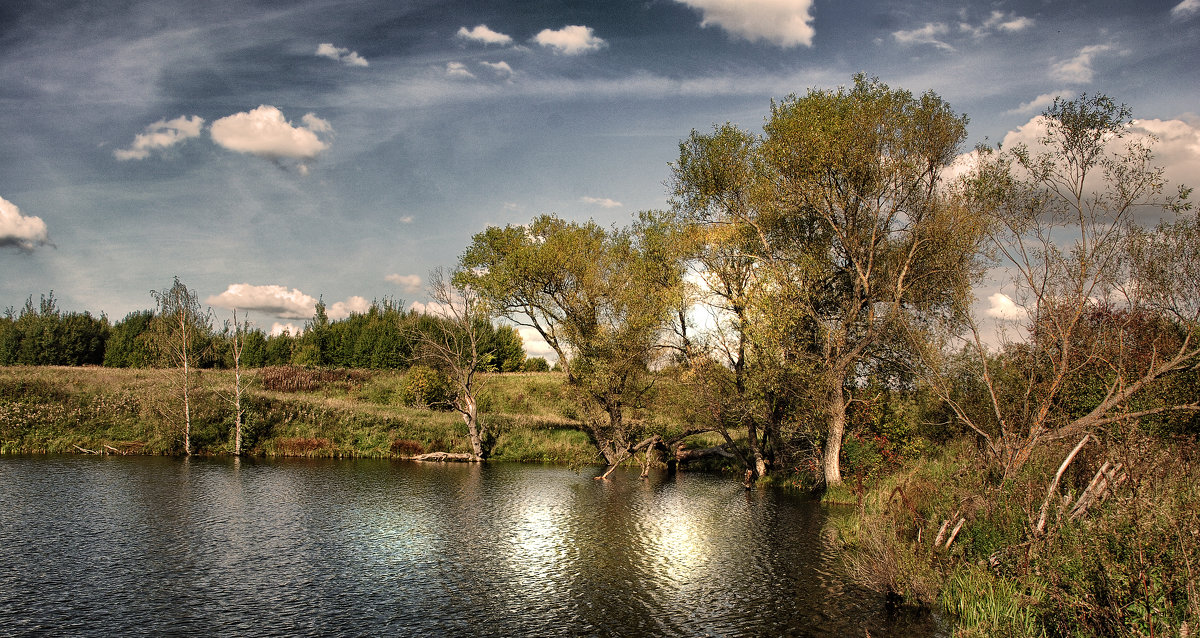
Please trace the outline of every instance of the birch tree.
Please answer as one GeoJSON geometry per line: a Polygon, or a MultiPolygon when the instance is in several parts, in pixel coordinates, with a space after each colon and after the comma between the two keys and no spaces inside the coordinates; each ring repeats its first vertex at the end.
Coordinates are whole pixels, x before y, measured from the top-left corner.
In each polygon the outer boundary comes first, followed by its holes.
{"type": "Polygon", "coordinates": [[[184,453],[189,456],[192,452],[191,443],[192,415],[193,371],[204,350],[206,340],[211,332],[211,316],[200,304],[197,294],[175,277],[172,287],[158,291],[150,291],[158,306],[158,327],[153,339],[158,351],[168,365],[178,370],[182,401],[184,453]]]}

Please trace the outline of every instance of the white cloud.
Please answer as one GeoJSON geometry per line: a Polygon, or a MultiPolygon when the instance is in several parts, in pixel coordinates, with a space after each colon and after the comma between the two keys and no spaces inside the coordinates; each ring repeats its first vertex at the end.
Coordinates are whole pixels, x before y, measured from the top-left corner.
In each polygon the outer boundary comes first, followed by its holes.
{"type": "Polygon", "coordinates": [[[41,218],[34,216],[23,215],[16,205],[0,197],[0,248],[14,246],[25,251],[31,251],[36,247],[49,244],[47,226],[41,218]]]}
{"type": "Polygon", "coordinates": [[[427,314],[439,317],[448,317],[452,314],[449,306],[438,302],[433,302],[425,303],[416,301],[410,304],[410,309],[421,314],[427,314]]]}
{"type": "Polygon", "coordinates": [[[414,217],[411,215],[407,215],[399,218],[398,221],[404,224],[410,224],[414,222],[414,217]]]}
{"type": "Polygon", "coordinates": [[[365,58],[361,57],[358,53],[347,48],[337,47],[330,43],[320,43],[316,51],[316,55],[332,59],[343,63],[348,66],[366,67],[370,64],[365,58]]]}
{"type": "Polygon", "coordinates": [[[303,333],[303,326],[299,327],[291,323],[286,323],[274,322],[268,332],[268,335],[273,336],[278,336],[285,332],[292,336],[296,336],[303,333]]]}
{"type": "Polygon", "coordinates": [[[229,285],[225,291],[218,295],[211,296],[205,300],[207,304],[223,308],[256,311],[281,318],[302,319],[310,318],[314,315],[317,299],[294,288],[290,290],[281,285],[254,285],[241,283],[229,285]]]}
{"type": "Polygon", "coordinates": [[[526,327],[517,327],[518,334],[522,338],[523,344],[527,357],[542,357],[551,362],[557,361],[557,355],[549,345],[534,328],[526,327]]]}
{"type": "Polygon", "coordinates": [[[1147,120],[1135,120],[1130,128],[1130,135],[1147,137],[1152,136],[1158,140],[1151,143],[1154,154],[1154,164],[1164,167],[1164,175],[1168,182],[1168,190],[1173,193],[1176,185],[1200,186],[1200,120],[1186,121],[1179,119],[1166,120],[1149,119],[1147,120]]]}
{"type": "Polygon", "coordinates": [[[585,196],[580,198],[580,201],[586,203],[600,206],[604,208],[614,208],[623,206],[623,203],[607,198],[600,198],[585,196]]]}
{"type": "Polygon", "coordinates": [[[701,27],[716,26],[736,36],[753,42],[761,40],[782,47],[790,47],[801,45],[811,47],[814,35],[812,10],[813,0],[675,0],[702,12],[701,27]]]}
{"type": "Polygon", "coordinates": [[[985,315],[992,318],[1008,321],[1023,319],[1026,315],[1025,310],[1016,304],[1011,298],[1004,294],[998,292],[988,296],[989,306],[985,311],[985,315]]]}
{"type": "Polygon", "coordinates": [[[403,275],[396,273],[385,276],[386,281],[399,285],[404,292],[409,294],[413,294],[420,291],[423,283],[421,277],[415,274],[403,275]]]}
{"type": "Polygon", "coordinates": [[[469,30],[465,27],[460,27],[456,35],[460,38],[487,44],[507,45],[511,43],[513,39],[509,36],[495,31],[483,24],[480,24],[469,30]]]}
{"type": "Polygon", "coordinates": [[[1200,12],[1200,0],[1184,0],[1170,10],[1173,18],[1187,18],[1200,12]]]}
{"type": "Polygon", "coordinates": [[[1080,49],[1079,53],[1073,58],[1055,63],[1052,67],[1050,73],[1051,78],[1063,82],[1077,84],[1083,84],[1090,83],[1094,77],[1094,70],[1092,66],[1094,59],[1097,54],[1110,51],[1112,47],[1108,45],[1092,45],[1080,49]]]}
{"type": "Polygon", "coordinates": [[[995,32],[1007,32],[1011,33],[1018,32],[1030,27],[1034,24],[1034,20],[994,10],[978,27],[967,23],[959,23],[960,30],[969,33],[975,37],[979,38],[995,32]]]}
{"type": "Polygon", "coordinates": [[[288,122],[280,110],[274,106],[262,105],[252,110],[234,114],[214,121],[210,128],[210,134],[214,142],[227,149],[270,159],[286,158],[300,160],[311,160],[329,146],[316,135],[332,131],[329,123],[310,113],[303,117],[304,125],[297,127],[288,122]]]}
{"type": "Polygon", "coordinates": [[[160,120],[147,126],[144,132],[135,136],[134,141],[128,149],[114,149],[114,156],[119,160],[145,159],[154,151],[168,148],[200,135],[205,120],[197,116],[181,116],[171,120],[160,120]]]}
{"type": "Polygon", "coordinates": [[[505,78],[512,76],[514,72],[511,66],[506,61],[490,62],[483,61],[479,63],[492,70],[497,76],[505,78]]]}
{"type": "Polygon", "coordinates": [[[469,71],[465,64],[458,62],[449,62],[446,67],[446,72],[448,76],[456,78],[469,79],[473,79],[475,78],[474,74],[469,71]]]}
{"type": "Polygon", "coordinates": [[[578,55],[599,50],[607,45],[606,41],[594,35],[592,28],[579,25],[570,25],[558,30],[544,29],[533,38],[534,42],[544,47],[553,49],[558,53],[566,55],[578,55]]]}
{"type": "Polygon", "coordinates": [[[946,51],[954,51],[953,47],[937,38],[946,35],[949,31],[949,27],[943,23],[929,23],[918,29],[897,31],[892,34],[894,39],[901,44],[908,45],[918,45],[927,44],[946,51]]]}
{"type": "MultiPolygon", "coordinates": [[[[306,294],[295,288],[290,289],[280,285],[256,285],[242,283],[230,284],[223,293],[206,298],[205,303],[222,308],[261,312],[265,314],[284,319],[309,319],[313,317],[318,299],[306,294]]],[[[344,301],[334,303],[326,306],[326,314],[332,320],[344,319],[354,313],[366,313],[371,305],[364,297],[353,296],[344,301]]],[[[291,332],[296,333],[294,325],[291,332]]]]}
{"type": "Polygon", "coordinates": [[[337,302],[327,307],[327,315],[330,320],[338,320],[347,318],[352,314],[363,314],[369,311],[371,303],[361,296],[353,296],[342,302],[337,302]]]}
{"type": "Polygon", "coordinates": [[[1061,97],[1067,97],[1070,93],[1064,90],[1039,95],[1031,101],[1023,103],[1017,107],[1006,112],[1008,114],[1029,114],[1038,113],[1053,104],[1055,99],[1061,97]]]}

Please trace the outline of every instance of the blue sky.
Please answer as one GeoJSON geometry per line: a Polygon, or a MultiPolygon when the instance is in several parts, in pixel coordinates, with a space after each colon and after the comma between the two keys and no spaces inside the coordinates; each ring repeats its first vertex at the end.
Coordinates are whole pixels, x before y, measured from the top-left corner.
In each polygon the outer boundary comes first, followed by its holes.
{"type": "Polygon", "coordinates": [[[302,323],[322,296],[335,318],[382,297],[425,302],[419,283],[434,266],[452,265],[475,233],[492,224],[522,223],[541,213],[625,225],[638,210],[666,207],[665,181],[682,137],[726,120],[757,130],[773,98],[846,83],[859,70],[915,92],[933,89],[970,118],[970,143],[1015,139],[1052,96],[1102,91],[1128,104],[1160,140],[1159,157],[1176,181],[1200,182],[1200,0],[1153,2],[834,2],[803,0],[488,1],[5,0],[0,15],[0,309],[53,290],[62,308],[107,313],[112,320],[153,305],[148,291],[168,286],[176,274],[223,317],[236,305],[262,327],[302,323]]]}

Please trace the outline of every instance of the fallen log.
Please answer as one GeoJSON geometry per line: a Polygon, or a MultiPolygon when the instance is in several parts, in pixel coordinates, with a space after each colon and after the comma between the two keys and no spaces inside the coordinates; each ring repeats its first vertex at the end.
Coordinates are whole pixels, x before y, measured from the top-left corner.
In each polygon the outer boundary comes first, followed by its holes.
{"type": "Polygon", "coordinates": [[[408,458],[411,460],[421,462],[478,462],[483,460],[473,454],[463,453],[431,452],[408,458]]]}

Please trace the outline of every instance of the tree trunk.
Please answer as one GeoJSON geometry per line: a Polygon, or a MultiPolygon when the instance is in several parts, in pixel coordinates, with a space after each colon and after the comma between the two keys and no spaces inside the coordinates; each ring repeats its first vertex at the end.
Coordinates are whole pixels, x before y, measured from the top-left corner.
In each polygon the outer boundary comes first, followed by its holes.
{"type": "Polygon", "coordinates": [[[463,397],[463,404],[462,415],[467,426],[473,453],[478,458],[482,460],[484,457],[484,453],[482,445],[482,437],[479,430],[478,423],[478,411],[477,404],[474,397],[468,394],[463,397]]]}
{"type": "Polygon", "coordinates": [[[827,393],[828,425],[827,436],[823,458],[823,470],[824,480],[827,486],[842,485],[842,479],[840,465],[840,455],[846,420],[846,404],[844,392],[844,373],[837,371],[829,374],[827,393]]]}

